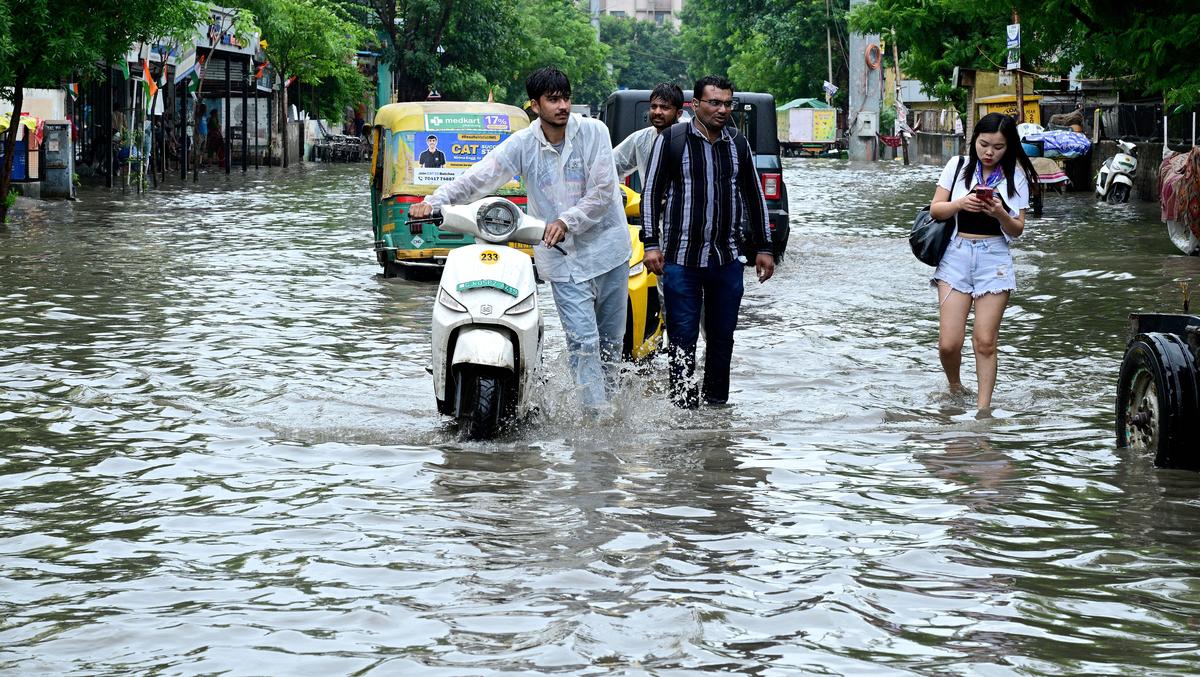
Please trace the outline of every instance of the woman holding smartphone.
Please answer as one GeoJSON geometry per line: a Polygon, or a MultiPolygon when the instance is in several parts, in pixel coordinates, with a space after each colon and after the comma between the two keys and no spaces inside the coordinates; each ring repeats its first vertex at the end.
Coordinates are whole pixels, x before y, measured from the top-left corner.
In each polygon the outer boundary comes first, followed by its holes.
{"type": "Polygon", "coordinates": [[[930,283],[939,293],[939,356],[952,393],[964,393],[960,372],[968,315],[974,306],[975,316],[972,338],[978,384],[977,407],[985,415],[990,409],[997,371],[997,347],[999,328],[1011,293],[1017,288],[1009,242],[1022,234],[1031,181],[1036,182],[1036,174],[1021,145],[1014,118],[994,112],[980,119],[973,130],[968,157],[951,159],[941,175],[931,205],[930,214],[937,220],[956,220],[956,230],[930,283]]]}

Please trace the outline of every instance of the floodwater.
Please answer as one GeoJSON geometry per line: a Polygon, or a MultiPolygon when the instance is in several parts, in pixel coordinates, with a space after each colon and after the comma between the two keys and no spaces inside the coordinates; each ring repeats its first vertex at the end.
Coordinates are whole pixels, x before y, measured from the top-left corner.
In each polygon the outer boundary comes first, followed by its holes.
{"type": "MultiPolygon", "coordinates": [[[[684,414],[663,403],[663,363],[629,377],[614,420],[583,424],[564,386],[563,338],[547,293],[547,375],[540,416],[496,443],[466,443],[435,409],[426,364],[433,285],[380,279],[372,253],[365,166],[314,166],[219,176],[138,196],[88,188],[77,202],[24,207],[0,234],[0,670],[21,675],[96,674],[364,675],[617,674],[1067,675],[1200,673],[1200,475],[1154,468],[1151,458],[1114,448],[1113,401],[1129,311],[1180,309],[1179,281],[1200,279],[1200,261],[1176,254],[1151,204],[1098,205],[1085,194],[1053,196],[1014,250],[1020,289],[1004,319],[995,417],[977,420],[971,404],[948,397],[936,358],[936,298],[903,240],[914,211],[930,198],[939,168],[796,160],[787,165],[794,229],[787,262],[767,285],[749,281],[735,350],[733,407],[684,414]]],[[[968,347],[963,382],[975,381],[968,347]]]]}

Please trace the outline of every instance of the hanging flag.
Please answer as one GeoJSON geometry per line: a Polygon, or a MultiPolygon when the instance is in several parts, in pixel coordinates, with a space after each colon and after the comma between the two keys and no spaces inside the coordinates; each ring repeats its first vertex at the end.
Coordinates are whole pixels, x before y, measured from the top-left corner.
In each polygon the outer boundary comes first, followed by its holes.
{"type": "Polygon", "coordinates": [[[149,67],[148,60],[144,58],[143,63],[143,74],[147,108],[149,109],[154,97],[158,90],[158,87],[151,76],[149,67]]]}
{"type": "Polygon", "coordinates": [[[289,87],[296,81],[297,77],[298,76],[292,76],[285,81],[284,87],[289,87]]]}
{"type": "Polygon", "coordinates": [[[71,96],[72,100],[78,99],[79,95],[79,83],[69,83],[67,90],[69,95],[71,96]]]}
{"type": "Polygon", "coordinates": [[[828,81],[824,81],[822,87],[825,92],[831,97],[835,95],[839,89],[836,85],[828,81]]]}
{"type": "Polygon", "coordinates": [[[257,70],[255,75],[255,79],[261,79],[263,76],[264,70],[267,66],[269,62],[265,61],[260,64],[257,70]]]}
{"type": "Polygon", "coordinates": [[[130,72],[128,63],[127,59],[123,57],[120,64],[121,69],[124,79],[128,80],[130,77],[130,72]]]}
{"type": "Polygon", "coordinates": [[[190,95],[195,96],[198,94],[200,83],[200,79],[197,73],[193,71],[190,76],[187,86],[187,89],[190,95]]]}

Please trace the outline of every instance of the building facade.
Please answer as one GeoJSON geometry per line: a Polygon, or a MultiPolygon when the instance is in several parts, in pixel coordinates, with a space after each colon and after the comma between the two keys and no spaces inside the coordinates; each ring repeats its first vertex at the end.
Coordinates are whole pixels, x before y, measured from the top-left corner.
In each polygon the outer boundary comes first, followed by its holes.
{"type": "Polygon", "coordinates": [[[652,21],[662,25],[678,25],[680,13],[683,6],[683,0],[598,0],[599,13],[615,16],[632,18],[640,20],[652,21]]]}

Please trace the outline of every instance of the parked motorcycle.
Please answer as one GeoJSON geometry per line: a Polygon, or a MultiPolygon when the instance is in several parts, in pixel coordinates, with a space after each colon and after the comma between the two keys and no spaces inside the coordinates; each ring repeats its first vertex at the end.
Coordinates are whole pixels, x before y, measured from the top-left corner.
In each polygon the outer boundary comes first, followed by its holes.
{"type": "Polygon", "coordinates": [[[449,251],[433,308],[431,368],[438,411],[456,418],[467,438],[484,439],[494,437],[506,423],[526,413],[530,407],[531,381],[540,362],[543,331],[533,261],[528,254],[505,245],[511,241],[534,245],[542,239],[546,223],[525,214],[516,204],[504,198],[491,197],[465,205],[448,205],[422,221],[437,224],[441,229],[472,235],[477,242],[449,251]]]}
{"type": "Polygon", "coordinates": [[[1111,204],[1117,204],[1127,202],[1133,186],[1133,181],[1137,168],[1136,147],[1133,143],[1118,139],[1117,144],[1120,152],[1105,161],[1098,172],[1095,191],[1098,199],[1103,200],[1111,204]]]}

